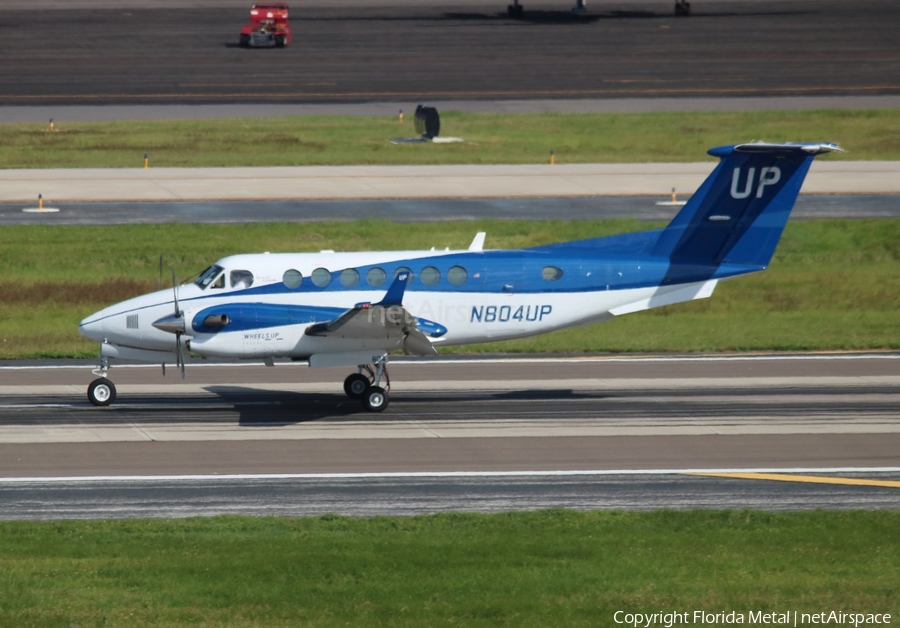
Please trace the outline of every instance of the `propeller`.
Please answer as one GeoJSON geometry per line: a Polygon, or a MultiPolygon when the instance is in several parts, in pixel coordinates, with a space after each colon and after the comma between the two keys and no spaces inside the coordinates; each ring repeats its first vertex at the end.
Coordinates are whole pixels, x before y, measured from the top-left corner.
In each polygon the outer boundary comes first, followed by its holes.
{"type": "MultiPolygon", "coordinates": [[[[180,369],[182,379],[185,379],[185,363],[181,338],[185,331],[185,326],[184,313],[180,308],[178,302],[178,294],[176,278],[174,269],[171,269],[173,292],[174,314],[169,316],[164,317],[151,324],[156,328],[170,333],[174,333],[176,337],[176,345],[175,349],[176,357],[176,364],[180,369]]],[[[165,367],[163,364],[163,372],[165,375],[165,367]]]]}
{"type": "Polygon", "coordinates": [[[174,318],[182,320],[180,330],[176,330],[175,334],[176,338],[176,357],[177,365],[180,369],[182,379],[185,379],[185,365],[181,337],[185,331],[184,318],[184,312],[179,308],[177,284],[174,268],[171,271],[173,288],[174,306],[174,318]]]}

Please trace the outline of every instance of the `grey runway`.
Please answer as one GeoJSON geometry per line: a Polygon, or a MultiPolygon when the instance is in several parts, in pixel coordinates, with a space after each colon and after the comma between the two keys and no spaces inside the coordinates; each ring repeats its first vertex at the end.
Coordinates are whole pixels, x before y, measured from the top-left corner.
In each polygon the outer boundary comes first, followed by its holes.
{"type": "MultiPolygon", "coordinates": [[[[21,204],[0,204],[0,224],[13,225],[41,224],[84,225],[183,223],[301,222],[376,219],[403,223],[455,220],[506,219],[529,220],[590,220],[624,218],[651,221],[669,221],[677,212],[677,207],[659,206],[658,202],[668,200],[660,197],[559,197],[553,198],[417,199],[255,201],[74,203],[54,203],[59,212],[51,215],[22,212],[21,204]]],[[[799,197],[792,214],[793,219],[830,218],[895,218],[900,216],[900,195],[804,195],[799,197]]]]}
{"type": "Polygon", "coordinates": [[[900,507],[900,361],[895,354],[848,355],[583,357],[399,359],[391,367],[394,389],[388,412],[373,418],[339,392],[342,371],[283,364],[270,369],[260,365],[188,364],[188,380],[160,377],[156,368],[114,368],[121,399],[109,408],[93,408],[83,395],[90,364],[21,363],[0,368],[0,519],[33,519],[241,514],[302,516],[334,512],[351,515],[416,514],[451,510],[493,511],[553,507],[579,508],[750,507],[776,509],[900,507]],[[822,484],[823,480],[784,483],[761,477],[699,477],[682,473],[696,469],[764,471],[772,469],[886,481],[879,485],[822,484]]]}
{"type": "MultiPolygon", "coordinates": [[[[853,509],[900,509],[900,488],[783,482],[670,474],[612,474],[608,475],[457,477],[292,478],[264,477],[232,479],[188,479],[53,481],[23,484],[0,482],[0,520],[116,519],[138,517],[178,517],[223,515],[284,516],[292,517],[337,514],[352,516],[409,516],[451,511],[498,512],[552,508],[595,509],[710,508],[754,508],[766,510],[853,509]]],[[[871,479],[896,478],[896,473],[843,473],[838,477],[871,479]]]]}

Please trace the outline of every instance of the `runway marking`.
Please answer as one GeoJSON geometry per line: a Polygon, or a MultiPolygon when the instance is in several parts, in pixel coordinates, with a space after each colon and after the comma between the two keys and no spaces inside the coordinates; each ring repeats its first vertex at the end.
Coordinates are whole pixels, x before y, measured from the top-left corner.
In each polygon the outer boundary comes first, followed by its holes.
{"type": "Polygon", "coordinates": [[[264,82],[256,83],[179,83],[178,87],[190,87],[194,88],[201,87],[288,87],[292,86],[297,87],[312,87],[335,86],[337,82],[324,82],[293,82],[271,83],[264,82]]]}
{"type": "MultiPolygon", "coordinates": [[[[753,88],[709,88],[625,89],[547,90],[445,91],[411,92],[284,92],[270,95],[271,100],[284,100],[294,98],[385,98],[389,99],[410,98],[468,98],[531,97],[541,96],[558,97],[577,97],[610,95],[713,94],[720,95],[724,93],[746,95],[776,93],[807,93],[820,92],[852,94],[869,91],[900,90],[900,84],[850,87],[828,86],[753,88]]],[[[28,101],[48,101],[66,99],[76,100],[121,99],[143,100],[156,99],[202,99],[259,98],[259,93],[230,93],[187,93],[121,94],[56,94],[34,95],[3,95],[7,100],[28,101]]]]}
{"type": "MultiPolygon", "coordinates": [[[[844,354],[829,354],[797,355],[773,355],[767,354],[745,355],[689,356],[624,356],[570,357],[491,358],[420,360],[407,360],[396,358],[391,360],[391,365],[412,364],[419,366],[465,364],[521,364],[613,362],[620,363],[719,362],[761,361],[820,360],[826,361],[835,360],[900,359],[900,353],[844,354]]],[[[90,364],[82,365],[36,365],[0,366],[0,371],[41,370],[90,369],[90,364]]],[[[186,364],[190,368],[207,368],[264,366],[263,362],[190,363],[186,364]]],[[[142,368],[159,369],[159,364],[116,364],[115,369],[142,368]]],[[[307,367],[306,362],[276,362],[276,366],[307,367]]]]}
{"type": "Polygon", "coordinates": [[[828,473],[900,473],[900,467],[850,467],[846,468],[708,469],[574,470],[490,471],[454,471],[343,473],[250,474],[149,475],[145,476],[94,476],[14,477],[0,478],[0,484],[18,484],[62,482],[73,483],[102,482],[189,481],[234,480],[333,479],[448,478],[541,477],[604,476],[626,475],[631,476],[689,475],[708,476],[727,474],[744,474],[828,473]]]}
{"type": "Polygon", "coordinates": [[[46,408],[71,408],[78,407],[77,404],[49,403],[45,403],[39,404],[4,404],[0,405],[0,409],[23,409],[46,408]]]}
{"type": "Polygon", "coordinates": [[[746,472],[718,472],[714,473],[691,473],[691,475],[714,477],[792,482],[848,485],[873,486],[895,488],[900,488],[900,481],[853,478],[828,477],[774,473],[746,472]]]}

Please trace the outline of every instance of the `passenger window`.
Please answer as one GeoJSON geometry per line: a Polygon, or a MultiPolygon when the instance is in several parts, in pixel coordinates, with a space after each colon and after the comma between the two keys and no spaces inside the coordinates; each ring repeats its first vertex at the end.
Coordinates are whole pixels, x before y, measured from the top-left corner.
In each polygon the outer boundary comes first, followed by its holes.
{"type": "Polygon", "coordinates": [[[230,274],[231,287],[238,289],[248,288],[253,285],[254,277],[250,271],[245,270],[233,270],[230,274]]]}
{"type": "Polygon", "coordinates": [[[406,267],[401,267],[396,269],[393,275],[393,279],[396,279],[399,274],[403,272],[409,273],[407,281],[407,285],[411,283],[414,277],[414,273],[410,269],[406,267]]]}
{"type": "Polygon", "coordinates": [[[359,272],[354,269],[350,268],[342,271],[340,275],[340,280],[341,284],[345,287],[353,287],[357,285],[360,277],[359,272]]]}
{"type": "Polygon", "coordinates": [[[542,278],[547,281],[555,281],[561,278],[563,274],[563,272],[560,268],[552,266],[548,266],[543,268],[542,273],[542,278]]]}
{"type": "Polygon", "coordinates": [[[288,269],[283,276],[283,282],[286,288],[293,290],[296,289],[301,285],[303,277],[301,273],[294,269],[288,269]]]}
{"type": "Polygon", "coordinates": [[[215,281],[210,287],[214,289],[223,289],[225,286],[225,275],[223,272],[215,281]]]}
{"type": "Polygon", "coordinates": [[[447,273],[447,278],[450,283],[454,285],[461,285],[467,281],[467,272],[462,266],[452,266],[447,273]]]}
{"type": "Polygon", "coordinates": [[[420,276],[422,283],[429,286],[437,284],[441,278],[440,272],[437,268],[429,266],[422,269],[420,276]]]}
{"type": "Polygon", "coordinates": [[[327,269],[323,268],[317,268],[312,272],[311,279],[314,284],[318,287],[323,288],[330,284],[331,278],[331,273],[327,269]]]}
{"type": "Polygon", "coordinates": [[[375,267],[370,269],[367,273],[366,278],[369,285],[374,287],[378,287],[384,284],[386,280],[386,274],[384,270],[380,268],[375,267]]]}

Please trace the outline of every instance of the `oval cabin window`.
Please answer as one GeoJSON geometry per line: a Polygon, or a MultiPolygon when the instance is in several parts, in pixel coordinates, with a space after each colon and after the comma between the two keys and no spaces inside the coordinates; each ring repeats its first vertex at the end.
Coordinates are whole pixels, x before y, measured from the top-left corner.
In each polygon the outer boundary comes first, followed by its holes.
{"type": "Polygon", "coordinates": [[[555,281],[561,278],[564,272],[559,268],[554,266],[548,266],[543,268],[542,273],[542,278],[547,281],[555,281]]]}

